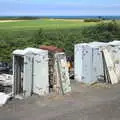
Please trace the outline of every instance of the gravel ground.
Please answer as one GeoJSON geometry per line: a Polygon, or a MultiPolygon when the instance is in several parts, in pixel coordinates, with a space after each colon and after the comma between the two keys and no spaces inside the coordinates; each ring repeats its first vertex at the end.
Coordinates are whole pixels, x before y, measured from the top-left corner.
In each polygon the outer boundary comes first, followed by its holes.
{"type": "Polygon", "coordinates": [[[28,98],[24,100],[13,100],[0,109],[0,120],[120,120],[120,84],[116,85],[112,86],[113,85],[99,84],[91,86],[90,86],[78,83],[74,81],[72,81],[72,92],[64,96],[60,96],[50,95],[46,97],[42,97],[34,96],[28,98]]]}

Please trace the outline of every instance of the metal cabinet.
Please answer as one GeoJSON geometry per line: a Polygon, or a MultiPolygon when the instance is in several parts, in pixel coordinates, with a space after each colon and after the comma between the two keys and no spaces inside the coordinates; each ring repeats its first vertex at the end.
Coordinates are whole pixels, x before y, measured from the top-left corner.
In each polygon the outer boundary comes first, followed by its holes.
{"type": "Polygon", "coordinates": [[[105,45],[106,44],[102,43],[96,42],[98,43],[90,43],[86,44],[88,43],[79,44],[75,45],[75,52],[74,50],[75,58],[75,79],[80,82],[88,83],[92,83],[98,80],[102,80],[104,79],[103,62],[101,50],[101,47],[105,45]]]}
{"type": "Polygon", "coordinates": [[[17,95],[26,96],[24,97],[31,96],[33,92],[34,93],[41,95],[45,95],[43,94],[48,93],[48,60],[48,51],[46,50],[42,50],[34,48],[27,48],[23,50],[15,50],[13,53],[13,73],[14,79],[13,92],[15,96],[17,95]]]}

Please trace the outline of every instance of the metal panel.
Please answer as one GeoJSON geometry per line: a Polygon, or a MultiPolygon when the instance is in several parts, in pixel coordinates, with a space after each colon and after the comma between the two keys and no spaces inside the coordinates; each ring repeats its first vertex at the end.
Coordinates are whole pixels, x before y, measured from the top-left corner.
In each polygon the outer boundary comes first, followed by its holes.
{"type": "Polygon", "coordinates": [[[64,53],[56,53],[55,56],[57,60],[58,70],[60,81],[62,93],[64,94],[68,92],[71,92],[71,89],[69,76],[67,64],[66,57],[64,53]]]}
{"type": "Polygon", "coordinates": [[[114,46],[109,46],[106,48],[108,51],[110,55],[114,65],[114,70],[116,74],[119,81],[120,81],[120,46],[116,45],[114,46]]]}
{"type": "Polygon", "coordinates": [[[12,92],[15,96],[15,56],[13,54],[13,83],[12,88],[12,92]]]}
{"type": "Polygon", "coordinates": [[[49,86],[48,73],[48,53],[46,52],[47,53],[42,54],[44,53],[40,53],[43,55],[38,55],[34,56],[34,63],[33,68],[34,66],[33,71],[33,82],[34,80],[33,85],[33,92],[39,95],[43,95],[48,94],[49,90],[49,86]]]}
{"type": "Polygon", "coordinates": [[[57,94],[61,94],[62,93],[61,89],[60,78],[58,71],[59,73],[58,67],[58,63],[56,59],[55,58],[54,69],[54,77],[56,84],[54,86],[54,90],[57,94]]]}
{"type": "Polygon", "coordinates": [[[82,78],[82,68],[81,70],[82,66],[82,62],[83,64],[82,57],[82,51],[83,51],[81,46],[78,44],[76,45],[75,46],[74,55],[74,59],[75,65],[74,63],[75,68],[74,72],[75,76],[75,80],[79,81],[80,82],[82,78]]]}
{"type": "Polygon", "coordinates": [[[107,49],[104,49],[103,52],[106,64],[108,71],[110,79],[112,84],[114,84],[118,83],[118,79],[116,75],[115,70],[114,64],[109,53],[107,49]]]}
{"type": "Polygon", "coordinates": [[[31,96],[32,90],[32,57],[31,57],[27,55],[25,56],[24,57],[24,73],[23,86],[23,90],[24,96],[31,96]]]}
{"type": "Polygon", "coordinates": [[[89,83],[93,81],[94,81],[95,78],[91,78],[93,77],[93,49],[87,46],[82,46],[83,48],[82,55],[82,59],[83,63],[82,66],[83,64],[82,69],[82,79],[80,79],[84,82],[89,83]]]}
{"type": "Polygon", "coordinates": [[[80,82],[83,82],[88,83],[92,81],[92,70],[91,72],[92,68],[92,47],[91,49],[88,45],[84,44],[79,44],[75,46],[75,79],[80,82]]]}
{"type": "Polygon", "coordinates": [[[96,78],[93,80],[101,80],[99,81],[103,80],[102,81],[104,80],[104,76],[103,63],[102,52],[101,54],[100,48],[93,48],[93,75],[94,77],[92,78],[96,78]]]}

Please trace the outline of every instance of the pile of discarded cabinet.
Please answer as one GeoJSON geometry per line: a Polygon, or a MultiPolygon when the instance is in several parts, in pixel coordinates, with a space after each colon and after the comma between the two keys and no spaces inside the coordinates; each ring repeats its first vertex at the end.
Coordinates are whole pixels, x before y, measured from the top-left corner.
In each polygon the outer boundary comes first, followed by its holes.
{"type": "MultiPolygon", "coordinates": [[[[40,49],[34,48],[27,48],[23,50],[17,50],[13,51],[13,77],[12,75],[11,81],[8,81],[6,77],[3,75],[1,76],[0,77],[2,80],[0,83],[5,84],[5,83],[11,85],[12,90],[9,91],[9,93],[7,93],[4,91],[0,91],[0,105],[2,105],[6,103],[6,102],[10,97],[21,98],[27,97],[33,95],[31,94],[43,95],[47,95],[51,93],[57,94],[61,94],[63,95],[71,91],[68,69],[67,64],[65,53],[61,50],[59,49],[55,49],[55,47],[49,46],[50,47],[41,46],[40,49]]],[[[10,77],[10,76],[8,77],[9,79],[10,77]]]]}
{"type": "Polygon", "coordinates": [[[13,67],[14,85],[13,92],[15,96],[21,95],[22,96],[30,96],[34,93],[35,94],[42,95],[46,95],[52,92],[59,94],[64,94],[71,91],[70,83],[67,65],[66,57],[64,53],[62,52],[52,52],[47,50],[32,48],[26,48],[28,49],[20,50],[15,50],[13,53],[13,67]]]}
{"type": "Polygon", "coordinates": [[[107,43],[100,42],[84,43],[75,45],[75,52],[74,50],[75,58],[75,78],[77,81],[86,83],[90,84],[98,81],[103,82],[105,82],[115,84],[120,82],[120,41],[115,41],[107,43]]]}
{"type": "MultiPolygon", "coordinates": [[[[5,74],[0,75],[0,85],[2,85],[5,89],[1,90],[0,93],[0,105],[1,105],[5,104],[7,100],[11,97],[20,98],[22,98],[30,96],[34,94],[40,95],[47,95],[51,93],[57,94],[61,94],[63,95],[69,92],[71,92],[71,88],[69,76],[67,63],[65,54],[63,50],[52,46],[40,46],[40,49],[34,48],[27,48],[23,50],[17,50],[13,51],[13,75],[9,75],[5,74]],[[11,89],[8,93],[8,86],[11,86],[11,89]]],[[[77,81],[91,84],[92,83],[97,82],[97,81],[110,83],[114,84],[119,83],[120,79],[120,41],[115,41],[107,43],[101,42],[84,43],[75,45],[74,56],[74,77],[77,81]]]]}

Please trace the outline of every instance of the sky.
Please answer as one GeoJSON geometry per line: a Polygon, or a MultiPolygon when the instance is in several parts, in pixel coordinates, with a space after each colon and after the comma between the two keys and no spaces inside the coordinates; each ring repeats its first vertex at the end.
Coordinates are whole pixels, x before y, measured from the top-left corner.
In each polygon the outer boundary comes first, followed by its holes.
{"type": "Polygon", "coordinates": [[[76,16],[95,15],[99,16],[104,15],[112,15],[116,16],[120,15],[120,0],[0,0],[0,16],[36,16],[76,16]]]}

